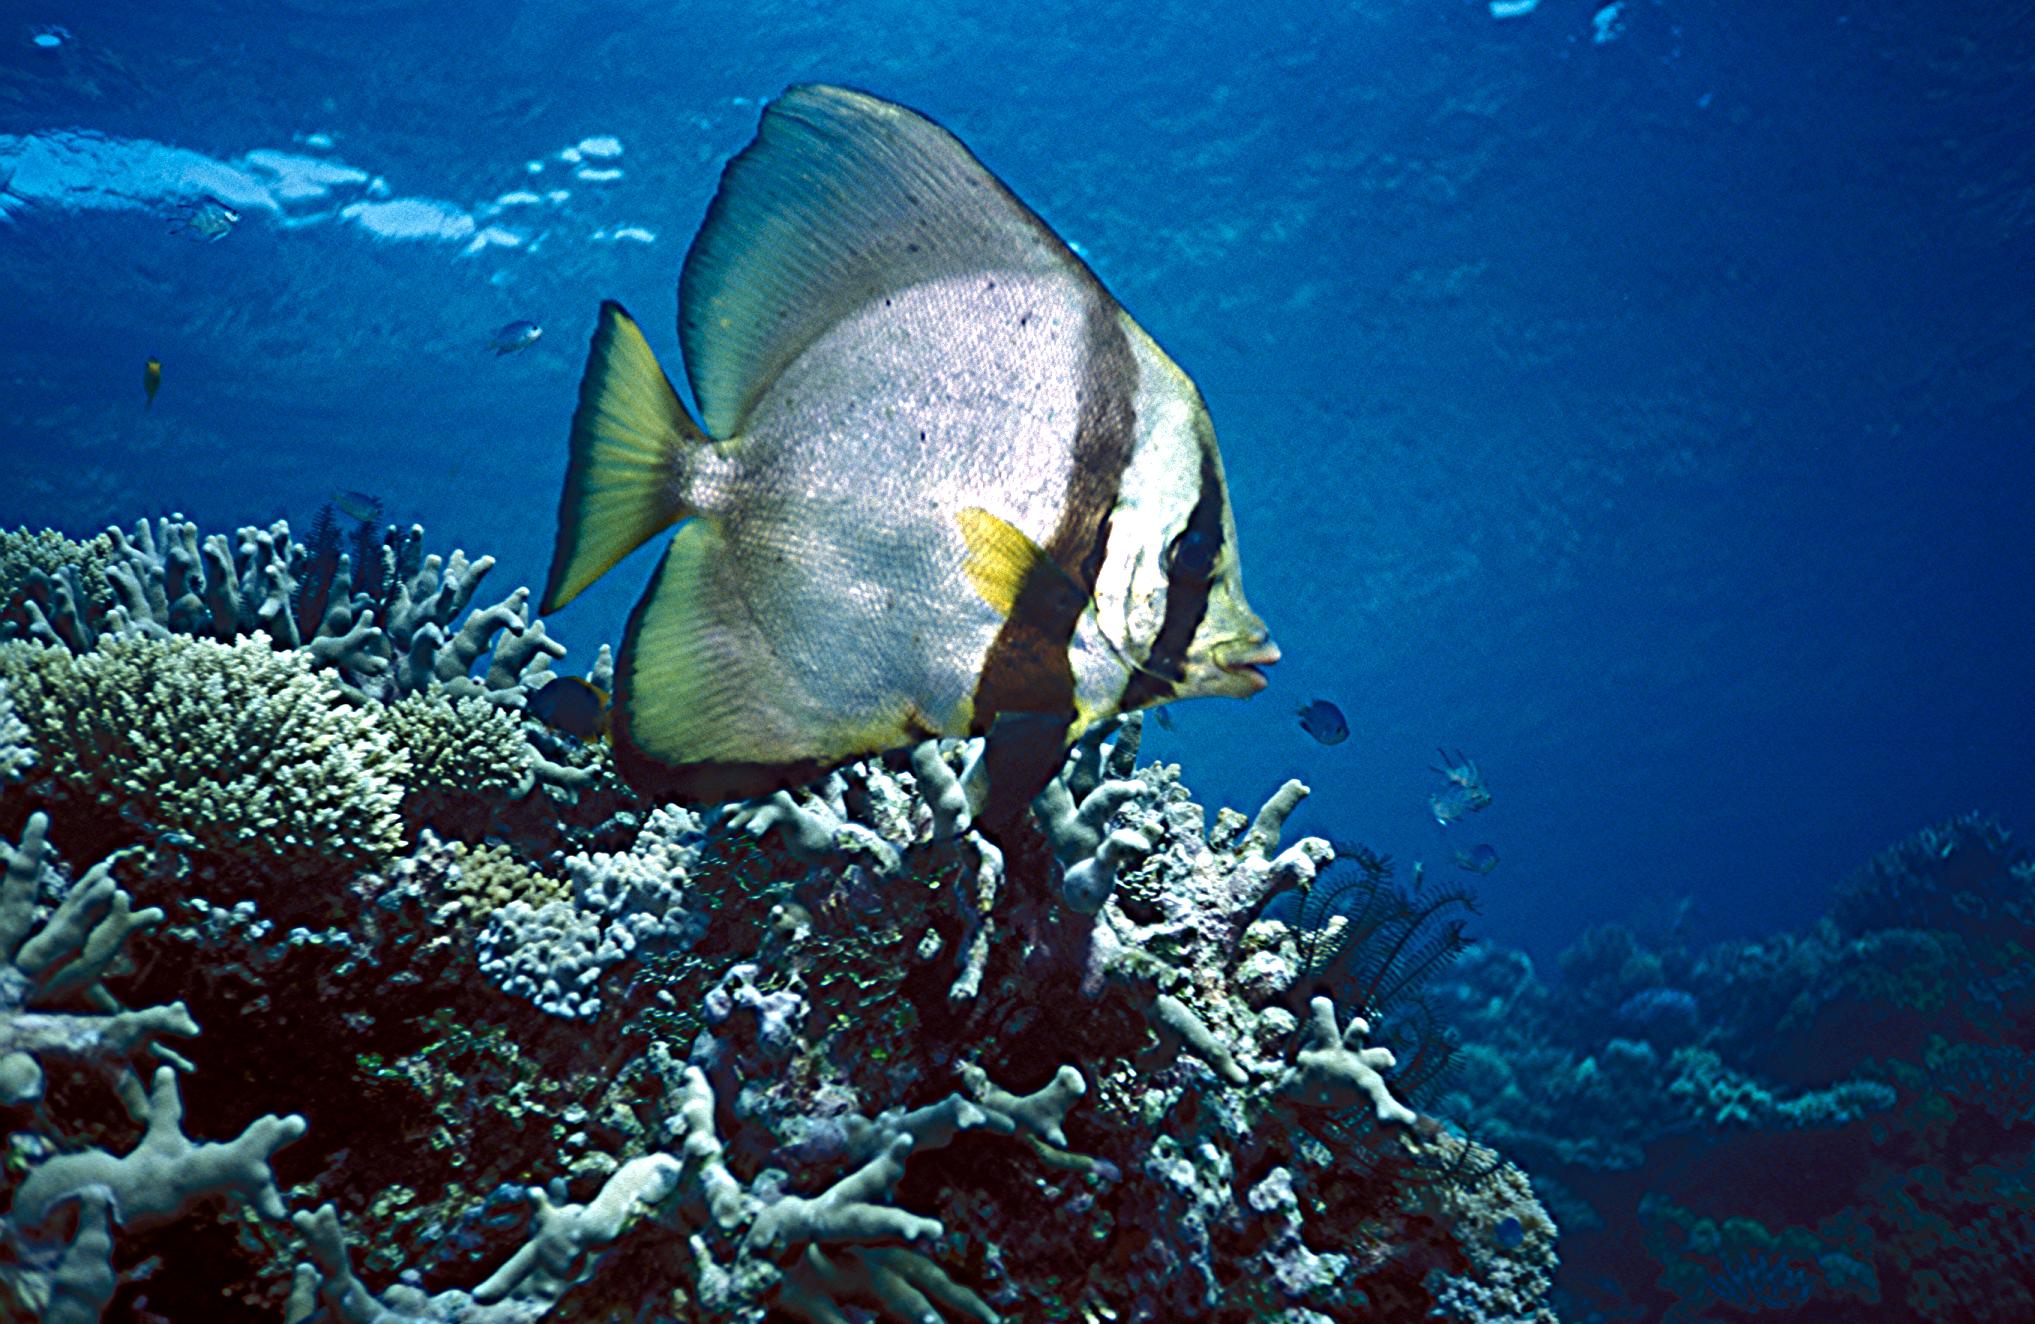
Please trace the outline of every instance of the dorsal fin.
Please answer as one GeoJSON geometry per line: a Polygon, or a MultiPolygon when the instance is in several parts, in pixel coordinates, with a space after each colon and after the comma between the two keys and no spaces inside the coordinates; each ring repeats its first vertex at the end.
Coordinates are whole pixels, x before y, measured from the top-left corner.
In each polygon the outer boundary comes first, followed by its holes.
{"type": "Polygon", "coordinates": [[[765,109],[755,140],[730,162],[681,273],[679,329],[687,373],[707,431],[720,438],[736,435],[754,402],[785,367],[829,327],[876,298],[929,280],[974,272],[1073,273],[1093,281],[1081,261],[949,132],[913,111],[860,92],[821,84],[792,87],[765,109]]]}

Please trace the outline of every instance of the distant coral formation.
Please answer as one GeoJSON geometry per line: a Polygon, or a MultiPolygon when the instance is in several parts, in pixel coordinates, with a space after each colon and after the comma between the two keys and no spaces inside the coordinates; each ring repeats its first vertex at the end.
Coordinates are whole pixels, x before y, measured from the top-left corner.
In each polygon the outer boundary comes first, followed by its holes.
{"type": "Polygon", "coordinates": [[[2018,1320],[2035,1313],[2035,1281],[2026,1252],[2035,1234],[2035,1057],[2025,1046],[2035,1019],[2035,864],[1996,822],[1970,814],[1926,829],[1882,853],[1840,890],[1831,917],[1805,931],[1694,948],[1672,932],[1649,940],[1620,926],[1593,930],[1560,958],[1560,978],[1545,983],[1523,955],[1480,946],[1431,995],[1435,1007],[1464,1036],[1454,1077],[1434,1106],[1524,1165],[1564,1227],[1564,1318],[2018,1320]],[[1652,1283],[1623,1269],[1642,1255],[1659,1268],[1652,1283]]]}

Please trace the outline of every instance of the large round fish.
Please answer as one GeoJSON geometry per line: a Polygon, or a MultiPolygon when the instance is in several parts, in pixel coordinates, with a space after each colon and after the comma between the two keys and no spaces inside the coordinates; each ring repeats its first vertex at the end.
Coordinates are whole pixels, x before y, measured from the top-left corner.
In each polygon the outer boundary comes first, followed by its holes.
{"type": "Polygon", "coordinates": [[[1103,717],[1187,696],[1255,694],[1279,652],[1243,597],[1233,519],[1212,426],[1198,391],[1057,236],[945,130],[908,109],[841,87],[796,86],[766,108],[755,141],[732,161],[680,274],[679,343],[702,423],[690,419],[637,326],[616,303],[603,305],[581,389],[544,612],[557,609],[657,531],[682,523],[631,620],[618,660],[612,738],[624,774],[651,793],[698,802],[752,796],[806,781],[836,765],[938,736],[989,735],[984,759],[995,799],[1022,806],[1058,768],[1069,740],[1103,717]]]}

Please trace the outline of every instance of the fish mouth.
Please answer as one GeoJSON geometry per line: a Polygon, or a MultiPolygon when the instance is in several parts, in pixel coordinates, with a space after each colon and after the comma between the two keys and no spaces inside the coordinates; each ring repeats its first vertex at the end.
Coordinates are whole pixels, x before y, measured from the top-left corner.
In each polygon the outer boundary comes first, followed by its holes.
{"type": "Polygon", "coordinates": [[[1277,663],[1282,656],[1278,646],[1267,637],[1252,640],[1239,640],[1234,651],[1229,648],[1216,648],[1212,659],[1223,672],[1242,679],[1247,686],[1246,694],[1254,694],[1265,689],[1269,682],[1262,669],[1277,663]]]}

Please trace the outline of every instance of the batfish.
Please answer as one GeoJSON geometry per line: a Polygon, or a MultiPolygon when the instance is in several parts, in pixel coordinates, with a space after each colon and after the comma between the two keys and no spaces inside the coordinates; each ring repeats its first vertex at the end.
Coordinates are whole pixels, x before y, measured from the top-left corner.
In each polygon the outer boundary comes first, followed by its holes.
{"type": "Polygon", "coordinates": [[[628,625],[617,663],[610,735],[622,774],[651,795],[695,803],[752,797],[812,780],[835,766],[937,737],[985,736],[983,823],[1020,811],[1062,765],[1070,741],[1104,718],[1185,697],[1256,694],[1279,652],[1242,592],[1236,530],[1214,431],[1199,391],[1058,237],[951,134],[918,113],[852,89],[792,87],[764,110],[755,140],[731,161],[680,272],[678,342],[699,421],[690,416],[635,321],[615,302],[602,305],[574,415],[554,558],[540,609],[553,612],[653,535],[679,525],[628,625]]]}

